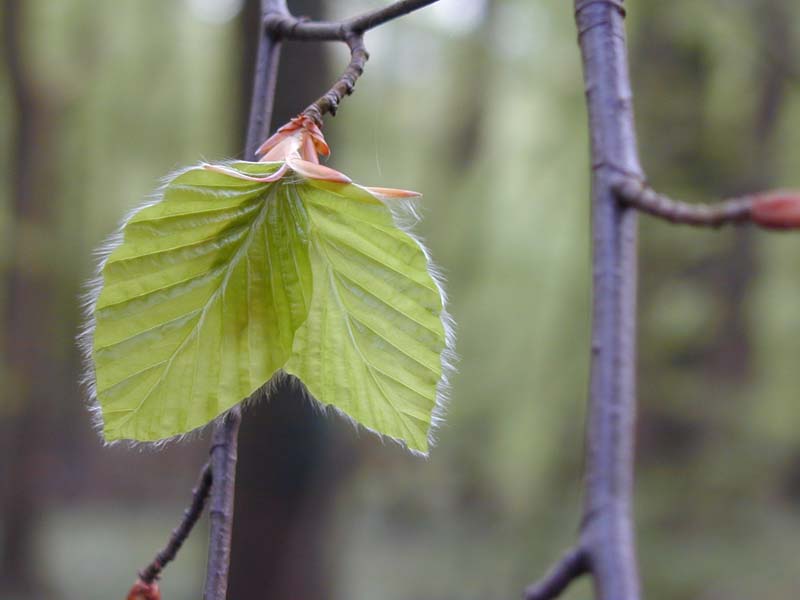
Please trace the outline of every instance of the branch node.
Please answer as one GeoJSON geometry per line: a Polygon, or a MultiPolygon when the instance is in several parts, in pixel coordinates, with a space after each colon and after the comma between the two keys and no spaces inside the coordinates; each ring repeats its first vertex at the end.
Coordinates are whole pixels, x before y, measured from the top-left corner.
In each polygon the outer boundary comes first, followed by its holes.
{"type": "Polygon", "coordinates": [[[147,567],[138,573],[141,581],[148,586],[158,580],[164,567],[174,559],[202,513],[208,499],[213,479],[210,464],[206,463],[202,469],[197,484],[192,491],[193,496],[190,506],[184,510],[182,519],[178,526],[173,530],[167,544],[147,567]]]}
{"type": "Polygon", "coordinates": [[[524,595],[524,600],[552,600],[561,594],[569,585],[574,580],[589,571],[589,564],[588,557],[583,547],[579,546],[570,550],[563,556],[559,560],[543,578],[526,589],[524,595]]]}

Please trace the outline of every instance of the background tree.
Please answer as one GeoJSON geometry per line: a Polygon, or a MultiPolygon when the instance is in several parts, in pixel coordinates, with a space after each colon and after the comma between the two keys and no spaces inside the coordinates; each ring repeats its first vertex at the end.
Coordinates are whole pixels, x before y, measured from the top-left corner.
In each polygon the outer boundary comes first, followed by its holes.
{"type": "MultiPolygon", "coordinates": [[[[460,334],[461,365],[449,421],[432,461],[422,465],[361,438],[359,466],[337,496],[325,546],[340,597],[512,597],[571,539],[577,510],[587,355],[586,138],[580,73],[571,11],[560,3],[500,2],[487,26],[481,8],[438,9],[373,33],[370,70],[326,134],[338,137],[335,161],[366,179],[383,180],[426,191],[426,235],[448,272],[460,334]],[[481,86],[489,98],[470,169],[432,170],[444,152],[460,158],[449,137],[460,130],[462,83],[470,79],[479,28],[487,27],[487,43],[478,55],[489,64],[481,86]]],[[[736,229],[715,233],[674,228],[643,218],[642,349],[639,509],[641,561],[648,595],[688,599],[727,596],[788,597],[798,584],[795,572],[799,449],[796,436],[798,243],[794,236],[751,235],[752,264],[731,259],[736,229]],[[752,278],[737,304],[739,334],[749,347],[749,368],[742,372],[721,361],[712,379],[704,347],[720,335],[729,294],[719,275],[725,270],[752,278]]],[[[59,366],[75,380],[72,341],[77,283],[88,275],[88,251],[169,167],[207,157],[236,155],[241,133],[232,93],[249,74],[238,69],[242,40],[235,25],[212,25],[202,2],[49,3],[30,0],[26,40],[34,73],[64,100],[64,115],[52,124],[50,153],[58,194],[48,196],[57,215],[50,233],[62,262],[58,266],[59,332],[49,336],[59,366]]],[[[630,5],[629,20],[637,116],[650,181],[683,197],[705,198],[745,186],[738,176],[754,154],[753,121],[768,67],[794,54],[766,51],[756,40],[760,26],[775,20],[760,2],[647,2],[630,5]],[[654,33],[663,33],[655,56],[654,33]]],[[[111,597],[158,544],[180,511],[208,442],[155,455],[101,449],[90,430],[75,387],[68,384],[52,396],[62,411],[41,482],[49,507],[37,517],[37,576],[51,580],[52,598],[111,597]]],[[[797,186],[798,100],[795,68],[789,61],[768,162],[772,186],[797,186]]],[[[196,596],[204,549],[191,541],[164,581],[165,596],[196,596]]],[[[331,19],[377,4],[341,2],[326,8],[331,19]]],[[[0,120],[2,164],[10,163],[10,120],[0,120]]],[[[796,39],[797,8],[788,0],[783,6],[790,40],[796,39]]],[[[8,73],[0,75],[0,107],[11,115],[8,73]]],[[[4,232],[11,224],[7,190],[0,219],[4,232]]],[[[567,597],[588,597],[588,589],[578,586],[567,597]]]]}

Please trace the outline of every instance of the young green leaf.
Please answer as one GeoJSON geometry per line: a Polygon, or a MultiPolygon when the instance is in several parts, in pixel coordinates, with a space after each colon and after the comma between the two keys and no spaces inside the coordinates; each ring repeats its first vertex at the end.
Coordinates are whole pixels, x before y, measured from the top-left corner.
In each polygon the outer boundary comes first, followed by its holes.
{"type": "MultiPolygon", "coordinates": [[[[289,186],[247,181],[199,167],[181,173],[166,186],[161,201],[136,213],[124,226],[124,241],[109,255],[102,268],[103,284],[94,309],[96,324],[93,347],[97,396],[102,408],[105,438],[111,440],[123,438],[150,441],[181,434],[203,425],[260,388],[290,357],[294,333],[305,318],[312,291],[305,210],[289,186]]],[[[273,164],[257,164],[256,173],[269,174],[278,167],[273,164]]]]}
{"type": "Polygon", "coordinates": [[[314,397],[327,404],[332,404],[365,426],[392,437],[405,440],[411,449],[427,453],[427,437],[437,396],[437,385],[442,376],[442,355],[446,346],[445,329],[441,318],[442,302],[438,287],[428,272],[426,256],[418,243],[395,225],[387,206],[355,185],[317,184],[296,187],[308,214],[314,289],[308,317],[296,334],[293,355],[285,370],[300,377],[314,397]]]}
{"type": "Polygon", "coordinates": [[[357,186],[342,174],[318,164],[317,154],[329,151],[314,123],[296,118],[261,147],[268,162],[235,162],[195,167],[179,173],[166,184],[159,199],[129,217],[104,261],[91,303],[88,349],[92,390],[100,407],[104,438],[155,441],[183,434],[204,425],[252,394],[283,370],[297,376],[320,403],[331,405],[372,430],[405,441],[410,449],[427,453],[431,424],[442,392],[448,347],[442,291],[432,275],[426,253],[417,240],[397,226],[387,202],[400,206],[413,192],[357,186]]]}

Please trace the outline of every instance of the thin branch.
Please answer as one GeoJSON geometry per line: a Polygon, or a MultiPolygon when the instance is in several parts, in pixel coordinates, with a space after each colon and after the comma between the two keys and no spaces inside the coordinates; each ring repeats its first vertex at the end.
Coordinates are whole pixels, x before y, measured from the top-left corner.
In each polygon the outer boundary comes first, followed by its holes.
{"type": "Polygon", "coordinates": [[[211,493],[210,516],[210,538],[204,596],[204,600],[225,600],[227,589],[234,505],[233,506],[237,455],[237,439],[241,418],[240,406],[230,409],[215,427],[210,452],[210,461],[213,478],[211,493]]]}
{"type": "Polygon", "coordinates": [[[542,579],[527,588],[524,594],[524,600],[551,600],[557,597],[576,579],[588,571],[588,566],[586,554],[583,548],[577,547],[567,552],[542,579]]]}
{"type": "Polygon", "coordinates": [[[159,552],[151,563],[139,573],[140,580],[147,584],[151,584],[157,580],[166,565],[174,559],[201,515],[208,499],[212,484],[212,473],[210,464],[206,463],[203,467],[197,484],[192,492],[193,496],[190,506],[185,510],[180,524],[173,530],[166,546],[159,552]]]}
{"type": "Polygon", "coordinates": [[[593,576],[598,600],[639,600],[640,588],[632,519],[636,400],[635,395],[636,351],[637,213],[618,202],[613,186],[621,171],[643,179],[636,142],[624,25],[625,9],[620,0],[575,0],[575,15],[582,57],[589,121],[593,170],[592,184],[593,274],[593,302],[591,376],[587,437],[584,515],[581,538],[593,576]]]}
{"type": "Polygon", "coordinates": [[[368,12],[349,19],[338,21],[310,21],[292,16],[283,7],[276,7],[267,13],[264,24],[270,34],[279,38],[295,40],[338,41],[346,41],[348,36],[353,33],[360,34],[400,17],[432,4],[438,0],[401,0],[383,8],[368,12]]]}
{"type": "MultiPolygon", "coordinates": [[[[248,127],[246,136],[245,153],[245,160],[257,160],[256,151],[260,145],[268,136],[271,117],[273,109],[281,47],[279,40],[263,30],[260,34],[255,65],[255,71],[248,127]]],[[[269,7],[276,4],[268,0],[264,0],[262,11],[269,10],[269,7]]],[[[282,2],[277,2],[277,6],[281,6],[282,2]]]]}
{"type": "Polygon", "coordinates": [[[666,220],[673,223],[710,227],[719,227],[726,224],[743,223],[749,222],[767,229],[797,229],[800,225],[800,191],[771,191],[730,199],[714,204],[692,204],[675,200],[654,191],[637,178],[624,178],[613,184],[613,189],[621,202],[640,211],[666,220]]]}
{"type": "Polygon", "coordinates": [[[622,172],[638,181],[644,179],[638,155],[632,107],[632,93],[628,70],[624,25],[625,10],[622,0],[575,0],[575,16],[581,50],[591,138],[593,270],[591,379],[586,446],[585,496],[578,554],[570,553],[537,585],[528,591],[527,600],[546,600],[561,592],[582,568],[593,575],[597,600],[640,600],[640,588],[632,517],[636,403],[635,392],[636,351],[637,213],[619,201],[615,187],[622,172]]]}
{"type": "Polygon", "coordinates": [[[665,195],[659,194],[639,180],[632,178],[626,178],[614,185],[614,189],[620,201],[640,211],[666,220],[673,223],[684,224],[696,226],[717,227],[727,224],[747,222],[751,220],[751,214],[755,197],[747,196],[731,199],[715,204],[693,204],[674,200],[665,195]]]}
{"type": "Polygon", "coordinates": [[[427,6],[436,2],[438,0],[400,0],[383,8],[368,12],[350,19],[347,23],[348,27],[354,31],[366,31],[427,6]]]}
{"type": "Polygon", "coordinates": [[[357,80],[363,73],[364,67],[369,57],[361,34],[352,33],[345,39],[351,54],[351,59],[347,68],[334,85],[322,96],[302,112],[316,121],[321,126],[323,116],[327,113],[335,115],[339,104],[344,96],[352,94],[357,80]]]}
{"type": "Polygon", "coordinates": [[[343,74],[327,92],[302,112],[322,126],[322,117],[328,113],[335,115],[339,104],[345,96],[352,94],[357,80],[363,73],[365,65],[369,57],[363,38],[366,31],[436,2],[438,0],[402,0],[377,10],[368,12],[352,18],[334,22],[314,21],[296,17],[290,14],[283,3],[274,3],[266,13],[264,20],[265,31],[273,40],[340,41],[348,45],[351,57],[349,64],[343,74]]]}

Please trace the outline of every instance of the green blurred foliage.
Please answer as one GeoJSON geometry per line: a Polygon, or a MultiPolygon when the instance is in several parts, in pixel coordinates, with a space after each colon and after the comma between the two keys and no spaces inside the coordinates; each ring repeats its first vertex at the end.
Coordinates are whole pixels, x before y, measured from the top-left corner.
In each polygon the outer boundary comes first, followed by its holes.
{"type": "MultiPolygon", "coordinates": [[[[587,134],[580,63],[570,7],[561,0],[442,1],[439,5],[372,32],[366,38],[373,57],[357,90],[326,127],[334,151],[331,164],[364,183],[417,189],[424,193],[421,230],[448,278],[452,312],[458,324],[459,373],[454,378],[449,418],[428,463],[365,440],[366,455],[357,474],[339,491],[335,525],[327,535],[338,598],[513,598],[572,541],[578,526],[589,349],[589,239],[587,134]]],[[[800,236],[740,230],[698,231],[641,219],[640,434],[637,509],[643,578],[648,596],[684,600],[726,598],[789,598],[800,588],[800,405],[800,268],[800,236]]],[[[72,338],[77,322],[76,293],[91,270],[90,251],[171,169],[200,159],[236,155],[240,137],[240,33],[234,23],[207,23],[199,1],[121,0],[116,2],[27,0],[30,65],[50,118],[51,145],[43,149],[56,166],[50,186],[52,221],[30,235],[47,246],[40,256],[58,284],[60,326],[50,341],[69,383],[77,378],[72,338]]],[[[800,186],[800,5],[790,0],[640,1],[629,6],[630,49],[642,156],[651,183],[674,196],[703,200],[764,187],[800,186]],[[764,121],[762,103],[778,93],[778,109],[764,121]],[[781,75],[778,92],[765,89],[774,69],[781,75]]],[[[129,581],[99,577],[109,563],[132,575],[159,545],[189,486],[163,485],[177,465],[167,449],[164,470],[137,474],[135,490],[95,478],[66,498],[56,487],[37,535],[51,597],[68,600],[120,596],[129,581]],[[135,538],[109,545],[104,536],[135,531],[135,538]],[[76,587],[74,579],[98,584],[76,587]]],[[[202,531],[164,580],[179,599],[200,587],[202,531]]],[[[112,480],[125,452],[104,452],[94,443],[77,441],[70,459],[112,480]]],[[[59,400],[74,423],[86,420],[73,382],[59,400]]],[[[379,3],[350,0],[330,6],[332,19],[379,3]]],[[[0,119],[0,160],[8,162],[11,119],[0,119]]],[[[1,191],[0,232],[12,227],[6,191],[1,191]]],[[[9,115],[8,82],[0,73],[0,110],[9,115]]],[[[565,597],[590,598],[585,582],[565,597]]],[[[332,65],[347,60],[339,47],[330,49],[332,65]]],[[[72,435],[92,436],[82,425],[72,435]]]]}

